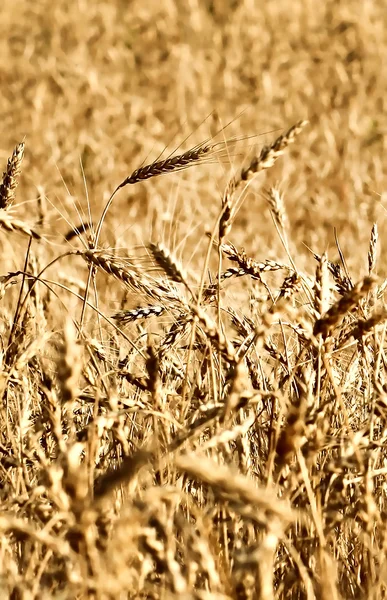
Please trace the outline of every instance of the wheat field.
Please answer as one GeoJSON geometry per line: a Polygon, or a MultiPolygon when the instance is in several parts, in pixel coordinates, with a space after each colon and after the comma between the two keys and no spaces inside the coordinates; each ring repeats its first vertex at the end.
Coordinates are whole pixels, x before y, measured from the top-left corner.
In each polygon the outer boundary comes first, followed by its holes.
{"type": "Polygon", "coordinates": [[[387,424],[386,263],[383,246],[387,232],[386,95],[387,12],[384,0],[275,0],[161,0],[154,2],[114,0],[4,1],[0,10],[0,170],[1,317],[0,428],[0,600],[115,600],[138,599],[170,600],[379,599],[387,596],[387,424]]]}

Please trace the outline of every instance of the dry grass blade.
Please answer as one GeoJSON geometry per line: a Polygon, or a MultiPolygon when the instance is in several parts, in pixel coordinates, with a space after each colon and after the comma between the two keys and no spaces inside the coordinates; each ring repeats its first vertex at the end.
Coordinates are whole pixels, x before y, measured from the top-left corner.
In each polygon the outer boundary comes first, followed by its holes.
{"type": "Polygon", "coordinates": [[[0,186],[0,209],[6,209],[10,207],[15,197],[15,191],[17,187],[21,169],[21,164],[23,159],[25,144],[22,142],[16,146],[11,157],[8,161],[6,170],[3,175],[2,182],[0,186]]]}

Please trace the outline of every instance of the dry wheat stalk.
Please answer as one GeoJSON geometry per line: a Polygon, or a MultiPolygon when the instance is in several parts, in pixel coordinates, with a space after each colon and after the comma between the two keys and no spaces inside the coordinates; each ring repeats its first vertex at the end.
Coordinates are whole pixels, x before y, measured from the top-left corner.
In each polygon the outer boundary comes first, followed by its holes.
{"type": "Polygon", "coordinates": [[[233,198],[234,194],[240,185],[246,182],[256,174],[266,169],[271,168],[289,145],[294,142],[296,138],[308,121],[301,121],[292,127],[284,134],[280,136],[269,146],[264,146],[261,151],[258,157],[253,158],[248,166],[240,171],[239,175],[234,177],[229,181],[222,199],[222,212],[219,224],[219,241],[221,242],[230,232],[236,208],[233,202],[233,198]]]}
{"type": "Polygon", "coordinates": [[[21,165],[23,158],[25,144],[22,142],[16,146],[11,157],[8,161],[6,170],[3,174],[2,182],[0,186],[0,209],[6,209],[10,207],[15,197],[15,191],[18,184],[18,180],[21,170],[21,165]]]}
{"type": "Polygon", "coordinates": [[[140,278],[140,274],[131,262],[116,255],[105,251],[100,251],[91,250],[79,253],[88,263],[98,267],[107,273],[114,276],[115,278],[132,287],[138,287],[138,279],[140,278]]]}

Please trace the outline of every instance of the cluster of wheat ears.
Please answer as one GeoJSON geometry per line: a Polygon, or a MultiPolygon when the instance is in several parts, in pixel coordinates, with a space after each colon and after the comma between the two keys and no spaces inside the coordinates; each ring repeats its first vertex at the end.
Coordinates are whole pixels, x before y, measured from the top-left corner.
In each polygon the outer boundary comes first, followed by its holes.
{"type": "Polygon", "coordinates": [[[367,269],[362,280],[353,282],[344,262],[332,263],[326,254],[315,255],[315,273],[299,272],[292,259],[291,240],[283,196],[275,186],[265,191],[276,228],[289,257],[288,264],[251,256],[232,242],[233,223],[251,178],[274,164],[307,124],[301,121],[264,148],[230,179],[219,204],[219,215],[210,235],[201,273],[190,272],[170,248],[158,241],[147,244],[147,268],[130,253],[99,245],[105,218],[119,189],[216,159],[228,144],[207,142],[182,153],[137,169],[119,185],[109,199],[97,225],[70,230],[65,239],[82,242],[42,265],[48,239],[38,223],[31,225],[18,218],[14,202],[25,146],[19,143],[8,162],[0,189],[0,227],[5,235],[23,234],[29,238],[25,259],[19,271],[1,275],[1,300],[11,306],[2,325],[0,464],[0,597],[24,600],[62,598],[258,599],[291,598],[382,598],[385,591],[387,534],[385,497],[387,410],[384,289],[387,283],[375,277],[378,243],[377,226],[371,229],[367,269]],[[70,282],[47,276],[63,260],[85,261],[89,274],[85,282],[70,282]],[[109,279],[122,296],[121,309],[111,314],[98,296],[100,278],[109,279]],[[240,286],[240,311],[227,305],[227,288],[233,281],[240,286]],[[63,330],[54,330],[49,319],[53,304],[63,312],[63,330]],[[128,310],[128,298],[136,303],[128,310]]]}

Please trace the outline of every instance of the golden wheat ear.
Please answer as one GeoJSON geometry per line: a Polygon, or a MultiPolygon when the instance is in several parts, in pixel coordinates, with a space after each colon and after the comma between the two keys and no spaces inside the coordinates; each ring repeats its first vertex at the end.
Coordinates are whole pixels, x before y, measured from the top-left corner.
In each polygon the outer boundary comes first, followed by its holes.
{"type": "Polygon", "coordinates": [[[25,144],[22,142],[16,146],[11,157],[8,160],[6,170],[3,174],[2,182],[0,186],[0,208],[5,209],[9,208],[12,204],[14,200],[19,177],[21,172],[21,164],[23,159],[25,144]]]}
{"type": "Polygon", "coordinates": [[[35,239],[41,239],[41,235],[36,231],[28,224],[14,216],[11,212],[7,212],[3,207],[0,211],[0,229],[3,228],[9,232],[13,232],[15,231],[22,234],[35,239]]]}
{"type": "Polygon", "coordinates": [[[242,169],[238,174],[232,177],[228,183],[222,199],[222,214],[219,226],[219,239],[221,240],[228,235],[231,229],[232,222],[238,209],[233,202],[234,194],[255,175],[274,166],[278,158],[282,156],[289,145],[293,144],[308,122],[305,120],[298,122],[280,136],[270,145],[263,147],[259,155],[253,156],[248,165],[242,169]]]}

